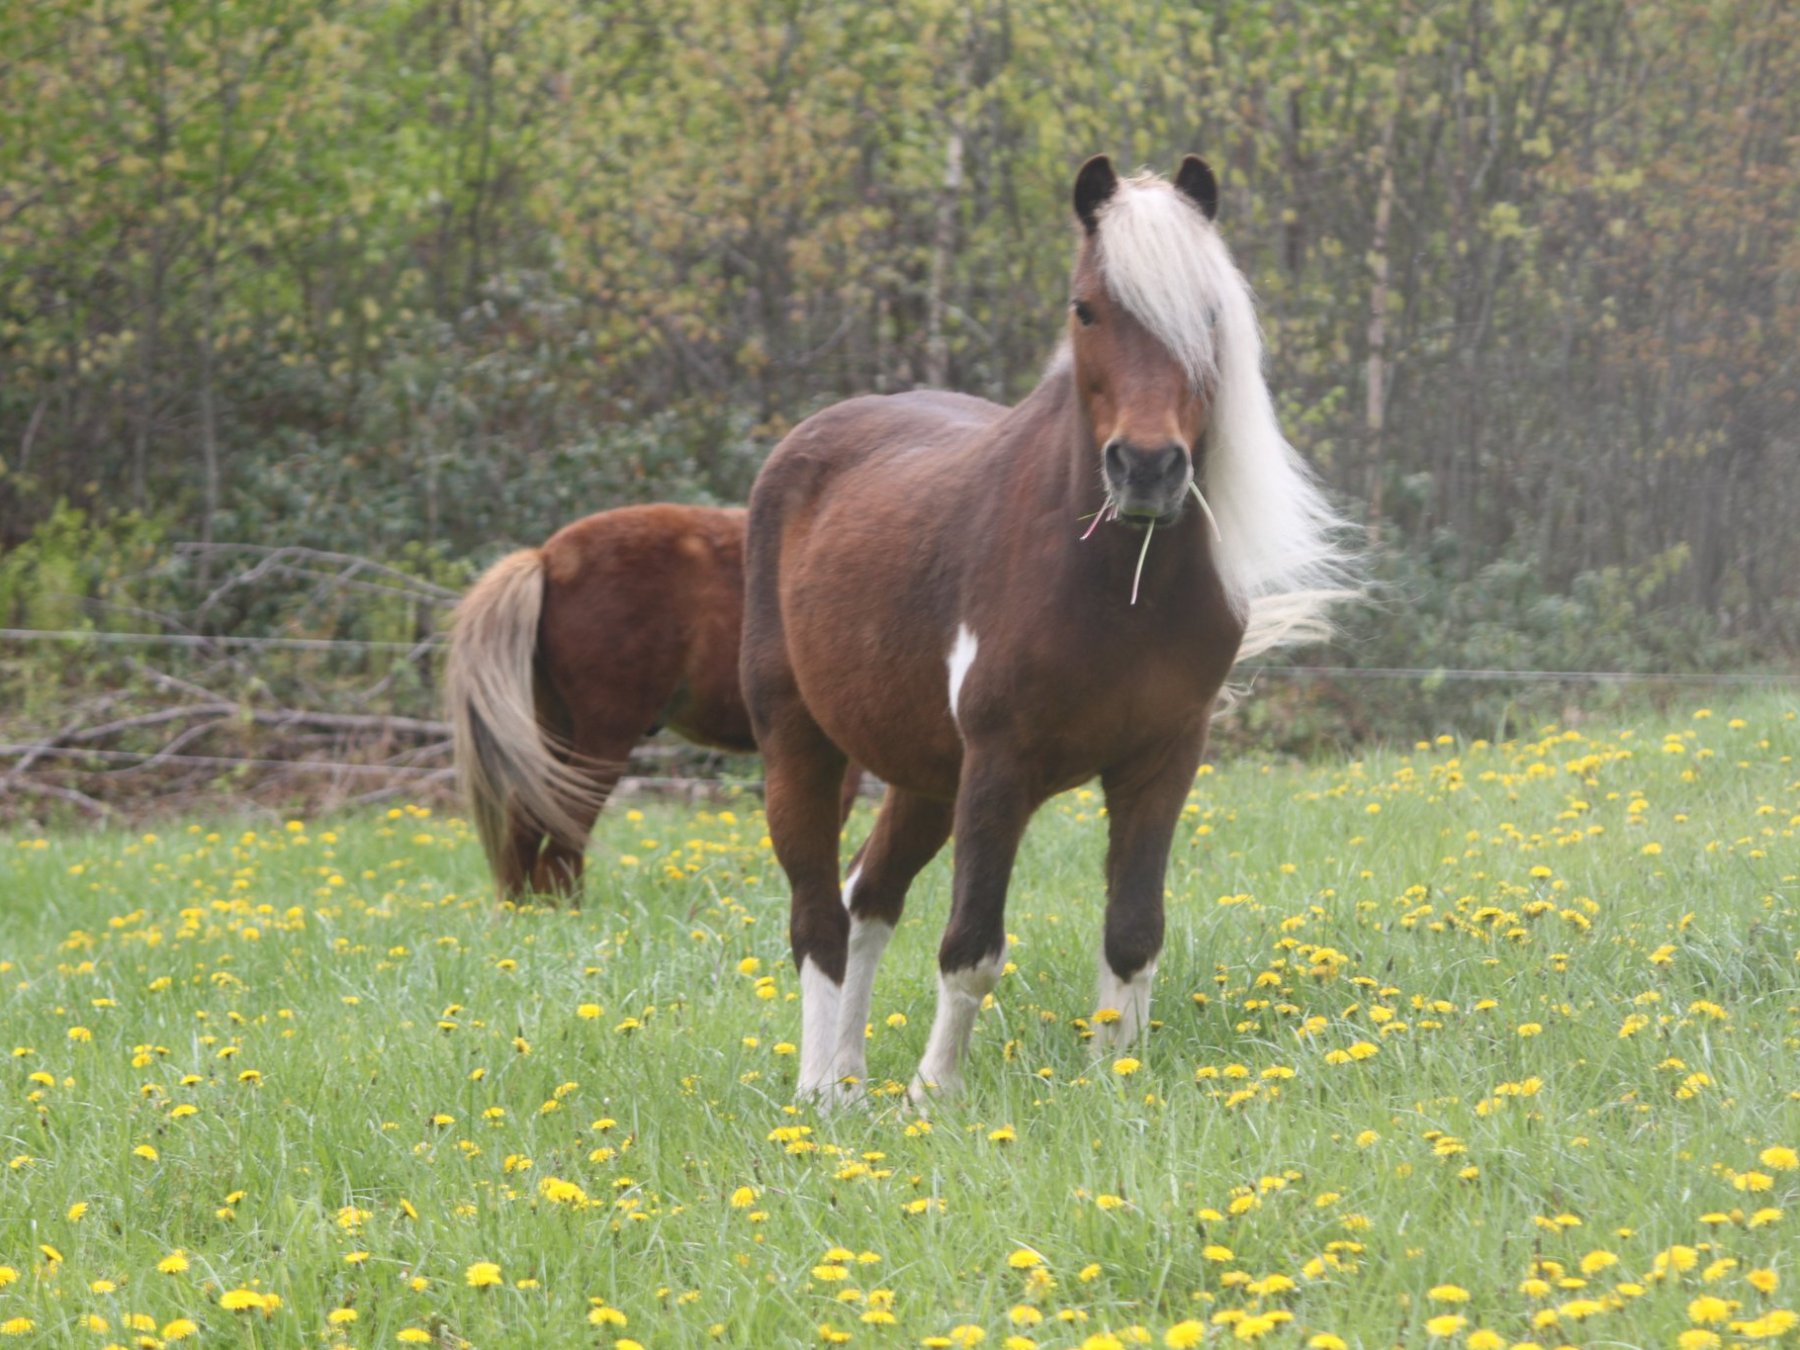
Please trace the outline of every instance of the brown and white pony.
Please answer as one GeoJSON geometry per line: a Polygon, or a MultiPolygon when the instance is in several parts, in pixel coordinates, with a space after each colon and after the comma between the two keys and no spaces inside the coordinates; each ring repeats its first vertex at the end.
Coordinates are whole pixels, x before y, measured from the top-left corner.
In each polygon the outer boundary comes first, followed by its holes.
{"type": "MultiPolygon", "coordinates": [[[[512,552],[489,569],[457,606],[446,669],[446,703],[461,786],[503,899],[528,894],[579,895],[585,841],[637,742],[663,725],[695,744],[743,753],[756,749],[737,677],[743,601],[744,511],[661,504],[627,507],[594,514],[560,529],[542,547],[512,552]]],[[[861,772],[844,775],[840,813],[852,805],[861,772]]]]}
{"type": "Polygon", "coordinates": [[[977,1011],[1004,969],[1006,889],[1021,835],[1039,804],[1098,775],[1108,807],[1107,901],[1098,994],[1103,1046],[1131,1042],[1147,1025],[1150,983],[1164,935],[1164,878],[1174,828],[1197,771],[1214,702],[1236,659],[1325,633],[1324,607],[1349,592],[1337,518],[1279,429],[1261,369],[1262,345],[1250,291],[1213,226],[1217,183],[1202,159],[1187,156],[1173,184],[1148,175],[1121,181],[1103,155],[1080,170],[1073,200],[1080,227],[1065,340],[1039,386],[1014,409],[952,393],[924,391],[841,402],[800,424],[777,448],[757,478],[750,507],[743,682],[764,761],[770,836],[791,885],[791,943],[802,986],[801,1095],[841,1095],[863,1078],[872,980],[914,877],[953,832],[956,839],[952,910],[940,945],[938,1011],[912,1091],[956,1090],[977,1011]],[[891,785],[874,829],[839,888],[836,793],[847,756],[891,785]]]}

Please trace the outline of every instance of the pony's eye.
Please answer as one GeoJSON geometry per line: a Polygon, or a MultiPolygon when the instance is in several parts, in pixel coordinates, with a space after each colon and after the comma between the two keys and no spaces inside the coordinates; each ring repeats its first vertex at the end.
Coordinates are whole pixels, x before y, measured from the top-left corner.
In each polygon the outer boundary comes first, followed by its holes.
{"type": "Polygon", "coordinates": [[[1094,312],[1086,302],[1079,300],[1073,300],[1070,307],[1078,321],[1084,326],[1091,326],[1095,320],[1094,312]]]}

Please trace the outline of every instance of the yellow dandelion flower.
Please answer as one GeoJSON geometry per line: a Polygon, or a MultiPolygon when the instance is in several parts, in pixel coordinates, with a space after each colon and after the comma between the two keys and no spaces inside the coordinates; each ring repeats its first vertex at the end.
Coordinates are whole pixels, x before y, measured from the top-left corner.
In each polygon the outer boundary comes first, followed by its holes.
{"type": "Polygon", "coordinates": [[[1141,1062],[1137,1058],[1126,1056],[1115,1060],[1112,1065],[1112,1071],[1117,1075],[1122,1077],[1134,1074],[1141,1068],[1141,1062]]]}
{"type": "Polygon", "coordinates": [[[1021,1270],[1031,1269],[1043,1264],[1043,1258],[1040,1253],[1028,1248],[1021,1248],[1012,1252],[1008,1258],[1008,1263],[1011,1268],[1021,1270]]]}
{"type": "Polygon", "coordinates": [[[79,1222],[89,1210],[88,1202],[76,1202],[69,1207],[66,1213],[66,1217],[69,1222],[79,1222]]]}
{"type": "Polygon", "coordinates": [[[1447,1303],[1463,1303],[1469,1301],[1470,1295],[1466,1289],[1454,1284],[1442,1284],[1429,1289],[1427,1297],[1433,1301],[1447,1303]]]}
{"type": "Polygon", "coordinates": [[[465,1278],[469,1287],[478,1288],[502,1285],[504,1282],[500,1266],[496,1263],[488,1261],[480,1261],[472,1264],[466,1269],[465,1278]]]}
{"type": "Polygon", "coordinates": [[[1762,1150],[1758,1160],[1765,1166],[1778,1171],[1793,1170],[1800,1167],[1800,1154],[1793,1148],[1782,1146],[1771,1146],[1762,1150]]]}
{"type": "Polygon", "coordinates": [[[183,1250],[178,1250],[161,1259],[157,1264],[158,1271],[167,1274],[176,1274],[188,1271],[190,1264],[183,1250]]]}
{"type": "Polygon", "coordinates": [[[1700,1328],[1694,1328],[1682,1332],[1676,1339],[1678,1350],[1711,1350],[1721,1344],[1721,1339],[1716,1332],[1700,1328]]]}
{"type": "Polygon", "coordinates": [[[1343,1339],[1332,1333],[1317,1333],[1307,1341],[1308,1350],[1348,1350],[1347,1344],[1343,1339]]]}
{"type": "Polygon", "coordinates": [[[588,1321],[595,1325],[625,1326],[628,1322],[627,1316],[621,1311],[608,1305],[601,1305],[592,1309],[588,1316],[588,1321]]]}
{"type": "Polygon", "coordinates": [[[1504,1350],[1508,1343],[1504,1337],[1487,1328],[1480,1328],[1468,1334],[1465,1343],[1467,1350],[1504,1350]]]}
{"type": "Polygon", "coordinates": [[[0,1335],[11,1336],[20,1336],[28,1334],[34,1330],[35,1324],[33,1320],[26,1317],[19,1316],[0,1321],[0,1335]]]}
{"type": "Polygon", "coordinates": [[[220,1307],[228,1311],[241,1311],[258,1310],[264,1308],[264,1296],[255,1291],[242,1287],[224,1292],[219,1299],[220,1307]]]}
{"type": "Polygon", "coordinates": [[[1040,1324],[1043,1320],[1043,1315],[1040,1310],[1029,1304],[1019,1304],[1013,1306],[1008,1312],[1008,1319],[1014,1326],[1028,1326],[1040,1324]]]}
{"type": "Polygon", "coordinates": [[[1164,1333],[1163,1344],[1171,1350],[1189,1350],[1202,1344],[1205,1336],[1204,1324],[1196,1320],[1188,1319],[1172,1326],[1164,1333]]]}
{"type": "Polygon", "coordinates": [[[355,1322],[359,1315],[356,1309],[347,1307],[340,1307],[327,1314],[326,1320],[329,1325],[336,1326],[349,1324],[355,1322]]]}
{"type": "Polygon", "coordinates": [[[163,1326],[159,1333],[162,1341],[177,1341],[187,1339],[197,1334],[199,1330],[198,1324],[187,1318],[176,1318],[163,1326]]]}
{"type": "Polygon", "coordinates": [[[1733,1302],[1713,1295],[1702,1295],[1692,1300],[1688,1305],[1687,1312],[1690,1321],[1702,1325],[1721,1323],[1727,1320],[1737,1305],[1733,1302]]]}
{"type": "Polygon", "coordinates": [[[977,1324],[964,1323],[954,1327],[947,1333],[947,1341],[953,1347],[970,1347],[985,1341],[987,1332],[977,1324]]]}
{"type": "Polygon", "coordinates": [[[1428,1334],[1437,1337],[1447,1337],[1455,1334],[1467,1325],[1467,1318],[1459,1314],[1442,1314],[1429,1319],[1425,1323],[1428,1334]]]}
{"type": "Polygon", "coordinates": [[[397,1333],[396,1340],[404,1344],[432,1344],[434,1339],[429,1331],[415,1327],[406,1327],[397,1333]]]}
{"type": "Polygon", "coordinates": [[[731,1195],[729,1199],[729,1206],[735,1209],[749,1208],[754,1205],[758,1197],[758,1192],[750,1186],[739,1186],[731,1195]]]}

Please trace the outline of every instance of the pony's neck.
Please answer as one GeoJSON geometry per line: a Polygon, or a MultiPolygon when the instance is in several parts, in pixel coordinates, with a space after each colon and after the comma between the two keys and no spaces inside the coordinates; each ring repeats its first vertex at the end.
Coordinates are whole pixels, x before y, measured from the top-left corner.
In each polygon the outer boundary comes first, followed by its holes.
{"type": "Polygon", "coordinates": [[[1057,353],[1039,384],[1013,409],[1020,428],[1017,447],[1022,460],[1018,468],[1032,479],[1042,512],[1061,515],[1082,531],[1107,501],[1100,471],[1100,451],[1077,394],[1072,358],[1065,344],[1057,353]]]}

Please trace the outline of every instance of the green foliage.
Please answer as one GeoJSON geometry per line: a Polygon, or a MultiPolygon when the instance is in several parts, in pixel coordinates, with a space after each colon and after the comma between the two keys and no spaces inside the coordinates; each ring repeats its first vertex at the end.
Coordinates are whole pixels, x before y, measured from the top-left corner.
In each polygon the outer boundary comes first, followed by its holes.
{"type": "Polygon", "coordinates": [[[296,7],[267,0],[46,0],[0,12],[0,541],[20,544],[64,501],[100,520],[130,509],[193,537],[478,561],[607,504],[663,497],[740,501],[766,449],[802,416],[835,398],[929,381],[1011,401],[1035,382],[1061,322],[1072,168],[1093,150],[1164,170],[1197,148],[1221,170],[1224,232],[1259,293],[1283,422],[1346,502],[1367,502],[1401,598],[1370,640],[1386,662],[1684,667],[1791,652],[1800,642],[1797,583],[1800,304],[1790,226],[1800,209],[1800,13],[1792,7],[1508,0],[1445,11],[1389,0],[1343,6],[824,4],[682,0],[651,7],[521,0],[296,7]],[[1383,348],[1370,338],[1376,276],[1387,275],[1383,348]],[[1391,224],[1376,225],[1391,169],[1391,224]]]}
{"type": "Polygon", "coordinates": [[[168,597],[167,588],[145,583],[146,576],[164,557],[165,525],[125,511],[96,522],[85,512],[60,501],[28,540],[0,556],[0,626],[58,630],[114,628],[130,631],[155,631],[153,608],[168,597]]]}

